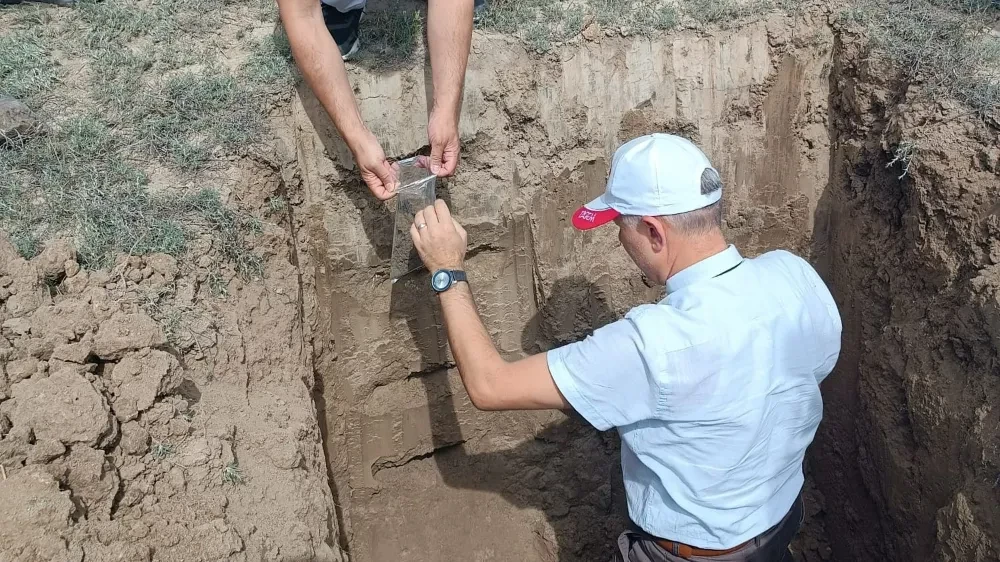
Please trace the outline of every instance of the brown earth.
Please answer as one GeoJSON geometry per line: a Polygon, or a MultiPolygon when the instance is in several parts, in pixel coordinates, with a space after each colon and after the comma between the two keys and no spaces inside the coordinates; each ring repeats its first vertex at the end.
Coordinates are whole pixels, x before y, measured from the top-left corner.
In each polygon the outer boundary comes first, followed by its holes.
{"type": "MultiPolygon", "coordinates": [[[[195,560],[342,560],[335,537],[334,511],[310,392],[313,372],[303,343],[297,274],[289,254],[287,232],[272,225],[261,240],[269,257],[266,284],[229,283],[230,297],[223,301],[210,295],[205,273],[164,255],[122,259],[112,271],[82,272],[69,245],[51,244],[32,261],[21,260],[6,240],[0,240],[0,319],[2,323],[0,385],[0,559],[6,561],[195,560]],[[244,483],[223,480],[225,469],[238,466],[244,483]]],[[[206,256],[217,251],[207,239],[200,248],[206,256]]]]}
{"type": "MultiPolygon", "coordinates": [[[[305,87],[272,114],[274,138],[235,167],[246,180],[232,197],[256,212],[275,194],[292,202],[285,214],[270,217],[257,244],[267,263],[261,283],[226,275],[226,296],[215,295],[203,266],[161,255],[121,259],[111,271],[81,272],[70,245],[55,243],[29,262],[0,241],[0,560],[503,560],[546,561],[605,560],[624,518],[617,438],[560,413],[486,413],[475,411],[461,387],[424,274],[389,283],[392,215],[362,188],[328,119],[305,87]]],[[[798,560],[990,561],[998,559],[998,385],[996,359],[1000,334],[999,155],[997,122],[975,120],[950,101],[931,103],[869,57],[862,37],[835,24],[830,11],[817,6],[794,18],[781,15],[735,30],[700,33],[686,31],[651,39],[585,34],[539,59],[509,37],[476,33],[462,117],[463,161],[458,175],[438,186],[471,234],[469,270],[486,325],[503,353],[513,358],[574,340],[656,295],[621,252],[613,232],[573,233],[566,218],[574,207],[602,190],[610,152],[623,140],[651,131],[678,131],[700,143],[724,175],[727,235],[749,256],[781,246],[810,258],[832,286],[845,321],[844,347],[838,369],[823,386],[827,414],[807,464],[807,526],[795,545],[798,560]],[[921,149],[905,176],[888,162],[902,140],[917,140],[921,149]]],[[[402,157],[424,150],[428,76],[423,64],[397,72],[351,71],[363,112],[391,155],[402,157]]],[[[219,251],[206,235],[190,253],[210,256],[219,251]]]]}

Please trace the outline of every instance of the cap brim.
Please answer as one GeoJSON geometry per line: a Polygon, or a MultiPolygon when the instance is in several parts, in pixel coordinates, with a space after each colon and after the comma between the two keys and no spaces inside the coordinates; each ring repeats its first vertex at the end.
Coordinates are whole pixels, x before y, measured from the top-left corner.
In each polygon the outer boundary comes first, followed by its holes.
{"type": "Polygon", "coordinates": [[[572,223],[574,227],[579,230],[589,230],[607,224],[620,216],[620,213],[602,201],[602,196],[586,204],[578,209],[572,216],[572,223]]]}

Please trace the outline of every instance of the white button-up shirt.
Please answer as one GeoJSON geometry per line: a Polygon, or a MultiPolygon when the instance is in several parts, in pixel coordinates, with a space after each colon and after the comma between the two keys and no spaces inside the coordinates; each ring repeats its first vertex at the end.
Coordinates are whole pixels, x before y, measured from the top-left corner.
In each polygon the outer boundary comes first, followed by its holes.
{"type": "Polygon", "coordinates": [[[576,411],[601,431],[616,426],[620,432],[622,465],[630,516],[637,525],[655,536],[703,548],[726,549],[747,541],[778,523],[793,504],[803,485],[802,461],[823,414],[819,383],[831,372],[839,356],[842,325],[834,299],[814,269],[804,260],[783,250],[745,260],[733,246],[685,269],[667,280],[667,297],[659,303],[635,307],[623,319],[596,330],[588,339],[547,352],[548,366],[557,386],[576,411]]]}

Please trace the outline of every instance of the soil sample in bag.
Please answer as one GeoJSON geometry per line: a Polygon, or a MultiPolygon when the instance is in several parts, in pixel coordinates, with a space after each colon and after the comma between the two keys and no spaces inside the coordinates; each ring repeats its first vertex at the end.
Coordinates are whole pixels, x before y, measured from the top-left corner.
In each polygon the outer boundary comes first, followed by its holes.
{"type": "Polygon", "coordinates": [[[427,168],[420,166],[416,157],[395,163],[400,184],[395,198],[396,210],[391,259],[390,278],[393,283],[405,275],[421,269],[423,265],[413,245],[410,230],[416,212],[435,203],[436,191],[436,176],[427,168]]]}

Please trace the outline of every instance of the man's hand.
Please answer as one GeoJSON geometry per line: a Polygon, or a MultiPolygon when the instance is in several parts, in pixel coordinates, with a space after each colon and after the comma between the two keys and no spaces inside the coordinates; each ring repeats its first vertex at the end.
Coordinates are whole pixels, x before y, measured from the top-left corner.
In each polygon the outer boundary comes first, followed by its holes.
{"type": "Polygon", "coordinates": [[[434,109],[431,113],[428,123],[428,139],[431,147],[430,164],[431,172],[440,177],[453,175],[459,162],[460,144],[457,119],[453,116],[451,111],[434,109]]]}
{"type": "Polygon", "coordinates": [[[391,174],[391,168],[378,141],[364,124],[338,47],[325,25],[320,2],[313,0],[278,0],[281,19],[286,31],[294,57],[306,81],[331,118],[337,130],[354,155],[362,177],[374,195],[381,200],[389,199],[397,187],[396,174],[391,174]]]}
{"type": "Polygon", "coordinates": [[[376,198],[383,200],[391,198],[399,187],[397,170],[393,166],[386,158],[383,150],[375,136],[371,132],[367,132],[355,146],[350,147],[360,171],[360,175],[376,198]]]}
{"type": "Polygon", "coordinates": [[[440,198],[435,204],[417,212],[410,232],[419,255],[428,271],[433,272],[439,269],[462,269],[467,246],[467,234],[463,227],[452,217],[446,204],[440,198]]]}
{"type": "Polygon", "coordinates": [[[438,176],[449,176],[453,174],[459,162],[459,140],[458,125],[460,117],[464,84],[473,28],[473,2],[469,0],[427,0],[427,42],[430,56],[433,92],[432,108],[428,123],[428,138],[431,148],[431,172],[438,176]]]}

